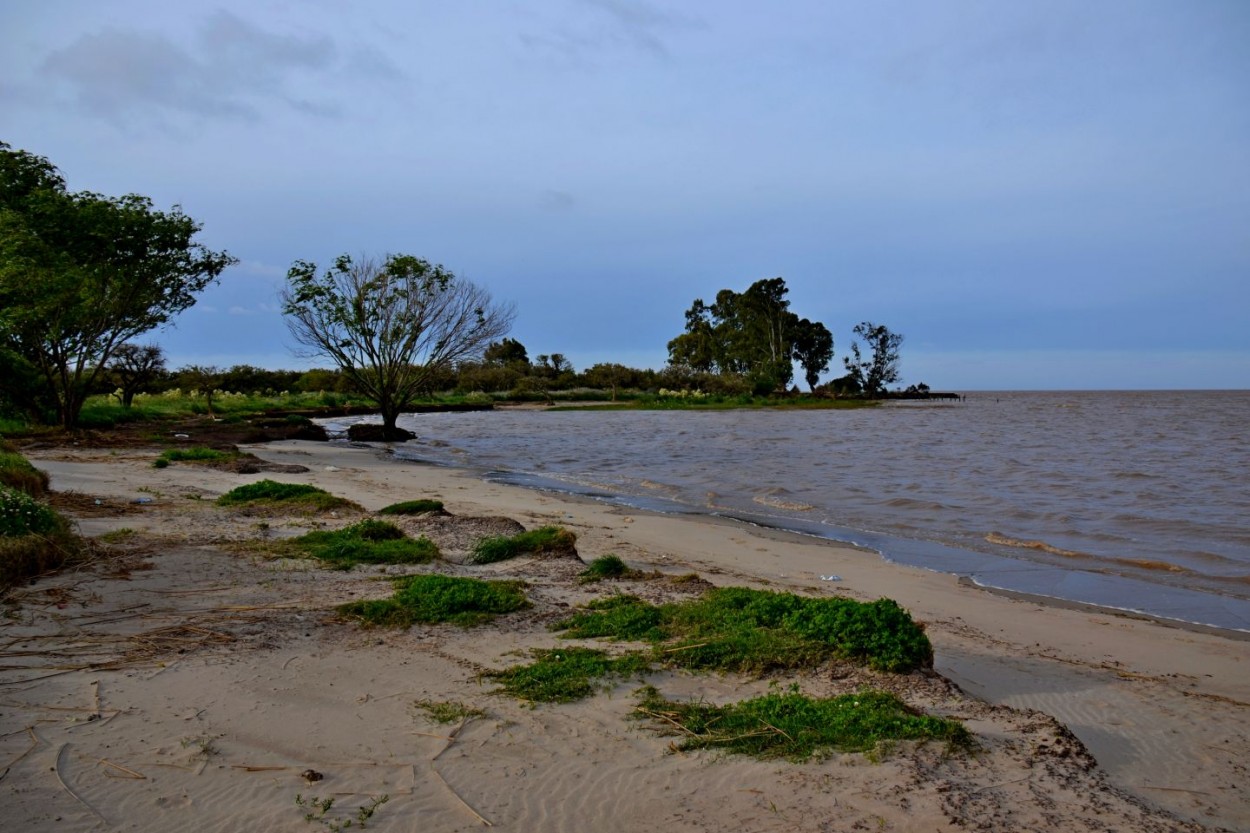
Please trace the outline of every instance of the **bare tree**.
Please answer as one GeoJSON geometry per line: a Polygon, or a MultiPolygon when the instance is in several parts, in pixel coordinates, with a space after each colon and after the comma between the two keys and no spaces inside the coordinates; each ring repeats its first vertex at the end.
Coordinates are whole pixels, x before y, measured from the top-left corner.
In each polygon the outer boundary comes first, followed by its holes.
{"type": "Polygon", "coordinates": [[[360,392],[376,400],[382,416],[385,437],[399,439],[408,436],[396,428],[397,416],[408,407],[435,374],[463,361],[479,359],[486,347],[508,333],[515,315],[512,305],[497,305],[485,290],[441,267],[410,255],[389,255],[382,261],[363,256],[358,263],[345,254],[319,276],[315,264],[300,260],[291,265],[282,297],[284,314],[293,337],[308,349],[308,355],[327,357],[336,364],[360,392]]]}

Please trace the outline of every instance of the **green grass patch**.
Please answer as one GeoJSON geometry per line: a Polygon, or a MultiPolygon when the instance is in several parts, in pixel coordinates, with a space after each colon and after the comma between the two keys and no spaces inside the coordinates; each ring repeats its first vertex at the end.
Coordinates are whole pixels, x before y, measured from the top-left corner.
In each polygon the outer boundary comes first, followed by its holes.
{"type": "Polygon", "coordinates": [[[491,581],[433,574],[407,577],[394,580],[395,593],[388,599],[354,602],[339,606],[339,611],[368,625],[403,628],[418,623],[449,622],[467,627],[483,623],[494,617],[528,607],[529,603],[524,594],[523,583],[514,581],[491,581]]]}
{"type": "Polygon", "coordinates": [[[681,736],[676,747],[681,750],[718,749],[765,759],[803,761],[833,752],[865,752],[899,740],[942,741],[953,747],[968,748],[972,743],[971,733],[958,721],[919,714],[890,692],[867,691],[830,698],[812,698],[799,693],[797,688],[723,706],[715,706],[700,702],[676,702],[665,699],[650,685],[642,690],[636,716],[653,719],[659,732],[681,736]]]}
{"type": "Polygon", "coordinates": [[[510,559],[526,554],[534,554],[571,551],[575,548],[576,536],[565,528],[556,526],[547,526],[534,530],[523,532],[513,536],[490,537],[482,539],[476,546],[469,560],[472,564],[488,564],[510,559]]]}
{"type": "Polygon", "coordinates": [[[417,564],[428,563],[439,556],[437,545],[423,536],[414,540],[390,522],[367,519],[337,530],[311,532],[290,541],[289,545],[338,569],[349,569],[358,564],[417,564]]]}
{"type": "Polygon", "coordinates": [[[650,662],[637,652],[615,657],[602,650],[583,648],[534,650],[534,662],[484,675],[500,682],[502,692],[531,702],[571,702],[590,696],[606,686],[608,680],[642,675],[648,670],[650,662]]]}
{"type": "Polygon", "coordinates": [[[394,503],[383,508],[377,513],[384,515],[415,515],[433,513],[440,513],[444,511],[444,505],[442,501],[431,499],[418,499],[394,503]]]}
{"type": "Polygon", "coordinates": [[[458,702],[450,701],[435,701],[426,699],[413,702],[413,707],[424,713],[431,721],[441,724],[450,724],[485,716],[485,711],[458,702]]]}
{"type": "Polygon", "coordinates": [[[644,575],[642,572],[628,567],[623,560],[612,553],[595,559],[589,563],[586,570],[579,574],[579,580],[583,583],[591,583],[606,580],[640,577],[644,575]]]}
{"type": "Polygon", "coordinates": [[[224,506],[267,506],[304,509],[310,511],[328,511],[332,509],[348,507],[357,508],[355,504],[343,498],[334,496],[322,489],[306,484],[282,483],[266,479],[234,488],[217,499],[218,504],[224,506]]]}
{"type": "Polygon", "coordinates": [[[698,599],[655,606],[633,596],[622,595],[599,601],[554,626],[572,638],[605,638],[652,642],[658,660],[680,667],[761,674],[768,671],[813,666],[832,658],[850,659],[881,671],[904,672],[932,665],[932,646],[922,629],[896,602],[884,598],[868,604],[841,598],[807,598],[792,594],[732,587],[712,589],[698,599]]]}
{"type": "Polygon", "coordinates": [[[165,467],[159,464],[163,460],[166,465],[173,462],[218,462],[231,459],[238,456],[237,452],[226,452],[206,447],[192,447],[190,448],[168,449],[161,453],[157,459],[156,467],[165,467]]]}
{"type": "Polygon", "coordinates": [[[49,476],[41,470],[36,468],[21,454],[4,446],[0,446],[0,484],[20,491],[35,498],[41,498],[48,492],[49,476]]]}

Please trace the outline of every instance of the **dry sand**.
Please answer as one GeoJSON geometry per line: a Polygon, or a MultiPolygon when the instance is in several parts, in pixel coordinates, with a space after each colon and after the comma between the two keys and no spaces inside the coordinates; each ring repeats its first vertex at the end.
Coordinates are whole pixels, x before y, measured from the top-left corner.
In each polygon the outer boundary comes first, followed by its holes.
{"type": "MultiPolygon", "coordinates": [[[[1246,641],[1129,618],[993,596],[948,576],[892,565],[872,554],[809,539],[703,519],[649,514],[484,482],[452,469],[393,462],[377,449],[286,441],[248,449],[267,461],[307,466],[307,472],[236,474],[184,464],[154,470],[155,450],[29,450],[88,535],[134,529],[91,567],[42,580],[13,594],[0,632],[0,830],[289,831],[332,829],[385,793],[368,830],[665,831],[1102,831],[1249,830],[1250,674],[1246,641]],[[868,599],[894,597],[926,625],[936,651],[936,674],[876,675],[838,665],[795,678],[807,692],[824,696],[870,685],[892,688],[919,709],[962,719],[977,736],[980,752],[950,755],[937,746],[900,746],[882,757],[846,754],[802,765],[670,750],[670,739],[631,719],[635,680],[581,703],[531,707],[495,693],[479,672],[513,665],[527,649],[562,644],[545,626],[577,603],[620,589],[659,599],[698,589],[661,581],[579,585],[575,559],[523,559],[482,568],[447,564],[412,569],[525,578],[535,607],[476,629],[420,625],[407,631],[363,630],[332,615],[342,601],[388,594],[381,567],[333,573],[311,563],[241,554],[232,543],[349,522],[352,518],[260,518],[217,507],[210,500],[230,488],[265,477],[318,485],[373,510],[402,499],[440,497],[458,521],[424,522],[423,528],[455,556],[483,532],[558,522],[577,533],[582,560],[614,552],[633,566],[676,574],[694,571],[708,581],[868,599]],[[453,701],[482,710],[484,715],[446,727],[412,705],[418,700],[453,701]],[[321,820],[306,821],[296,797],[336,800],[321,820]]],[[[726,702],[767,691],[770,680],[667,673],[649,679],[666,694],[726,702]]]]}

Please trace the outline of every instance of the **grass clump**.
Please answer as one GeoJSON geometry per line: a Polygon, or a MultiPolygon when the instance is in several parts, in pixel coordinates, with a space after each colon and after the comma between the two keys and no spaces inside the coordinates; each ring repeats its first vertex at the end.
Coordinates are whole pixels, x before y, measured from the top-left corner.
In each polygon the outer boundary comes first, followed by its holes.
{"type": "Polygon", "coordinates": [[[338,569],[349,569],[358,564],[417,564],[428,563],[440,555],[436,545],[424,536],[414,539],[389,522],[367,519],[338,530],[310,532],[291,541],[290,545],[307,554],[324,561],[338,569]]]}
{"type": "Polygon", "coordinates": [[[413,515],[433,513],[440,513],[444,511],[444,505],[441,501],[432,499],[419,499],[391,504],[379,510],[378,514],[387,515],[413,515]]]}
{"type": "Polygon", "coordinates": [[[489,564],[517,557],[524,554],[534,554],[575,550],[576,535],[560,526],[547,526],[534,530],[523,532],[513,536],[490,537],[482,539],[474,549],[469,561],[475,564],[489,564]]]}
{"type": "Polygon", "coordinates": [[[884,598],[868,604],[842,598],[818,599],[768,591],[730,587],[710,590],[698,599],[655,606],[632,596],[620,596],[593,604],[554,626],[574,638],[609,638],[652,642],[656,651],[663,642],[663,662],[684,667],[755,673],[815,665],[834,657],[857,661],[881,671],[904,672],[932,665],[932,646],[922,629],[896,602],[884,598]]]}
{"type": "Polygon", "coordinates": [[[49,572],[81,558],[84,552],[83,542],[72,531],[70,523],[61,515],[26,492],[6,485],[0,485],[0,590],[15,586],[33,577],[49,572]]]}
{"type": "Polygon", "coordinates": [[[616,658],[601,650],[583,648],[538,650],[533,653],[534,660],[531,664],[488,673],[488,677],[498,680],[502,687],[500,691],[531,702],[571,702],[590,696],[603,686],[604,680],[641,675],[649,669],[649,660],[635,652],[616,658]]]}
{"type": "Polygon", "coordinates": [[[457,723],[473,718],[486,716],[484,711],[464,704],[452,701],[435,701],[426,699],[413,702],[413,707],[423,712],[431,720],[440,724],[448,724],[457,723]]]}
{"type": "Polygon", "coordinates": [[[327,511],[337,508],[356,506],[350,501],[333,495],[320,488],[306,484],[283,483],[267,479],[237,487],[217,498],[217,504],[224,506],[278,506],[305,509],[309,511],[327,511]]]}
{"type": "Polygon", "coordinates": [[[589,563],[586,570],[579,574],[579,580],[583,583],[589,583],[612,579],[629,578],[641,575],[640,571],[628,567],[623,560],[612,553],[595,559],[589,563]]]}
{"type": "Polygon", "coordinates": [[[812,698],[799,693],[796,685],[786,692],[775,692],[753,699],[718,707],[700,702],[675,702],[664,699],[653,686],[642,689],[637,715],[653,719],[662,733],[681,735],[676,747],[681,750],[715,749],[767,759],[783,758],[797,762],[833,752],[864,752],[890,742],[906,740],[939,740],[956,747],[969,747],[973,737],[959,721],[919,714],[892,693],[868,690],[831,698],[812,698]]]}
{"type": "Polygon", "coordinates": [[[512,612],[530,606],[523,591],[524,583],[513,581],[493,581],[433,574],[407,577],[394,580],[395,593],[388,599],[354,602],[339,606],[339,611],[368,625],[403,628],[418,623],[448,622],[468,627],[487,621],[495,616],[512,612]]]}
{"type": "Polygon", "coordinates": [[[182,449],[169,449],[162,452],[153,465],[162,468],[173,462],[218,462],[230,459],[239,455],[232,452],[225,452],[206,447],[193,447],[182,449]]]}
{"type": "Polygon", "coordinates": [[[41,498],[47,493],[50,481],[47,473],[35,467],[24,457],[6,444],[0,443],[0,485],[15,489],[35,498],[41,498]]]}

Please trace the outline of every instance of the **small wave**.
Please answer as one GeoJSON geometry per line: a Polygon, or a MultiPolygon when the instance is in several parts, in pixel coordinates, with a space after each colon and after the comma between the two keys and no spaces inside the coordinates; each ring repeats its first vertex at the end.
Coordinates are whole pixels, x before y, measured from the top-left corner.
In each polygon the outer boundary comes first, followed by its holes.
{"type": "Polygon", "coordinates": [[[990,543],[1010,547],[1036,550],[1066,557],[1081,558],[1079,557],[1091,557],[1079,552],[1059,548],[1039,540],[1026,540],[1014,539],[995,532],[990,532],[985,536],[985,540],[990,543]]]}
{"type": "Polygon", "coordinates": [[[784,500],[767,495],[758,495],[753,498],[755,503],[773,508],[791,511],[799,511],[803,512],[812,511],[815,507],[805,503],[784,500]]]}

